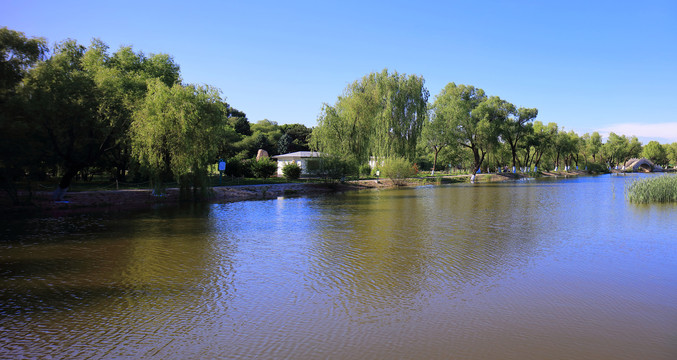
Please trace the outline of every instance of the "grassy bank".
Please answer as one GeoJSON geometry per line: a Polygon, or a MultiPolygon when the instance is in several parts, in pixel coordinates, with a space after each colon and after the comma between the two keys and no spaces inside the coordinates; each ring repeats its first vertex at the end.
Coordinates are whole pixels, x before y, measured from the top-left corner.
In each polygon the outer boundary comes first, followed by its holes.
{"type": "Polygon", "coordinates": [[[677,202],[677,175],[664,175],[660,176],[637,180],[633,181],[626,189],[626,197],[630,202],[637,203],[658,203],[677,202]]]}

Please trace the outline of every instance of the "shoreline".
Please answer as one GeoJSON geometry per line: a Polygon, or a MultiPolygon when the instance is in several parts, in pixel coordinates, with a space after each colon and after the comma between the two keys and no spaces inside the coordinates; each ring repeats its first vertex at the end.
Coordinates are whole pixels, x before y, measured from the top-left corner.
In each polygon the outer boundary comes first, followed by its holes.
{"type": "MultiPolygon", "coordinates": [[[[33,214],[49,216],[61,216],[80,213],[135,210],[149,209],[158,206],[170,206],[180,204],[178,188],[169,188],[164,196],[153,196],[150,189],[117,190],[67,192],[65,201],[58,202],[51,200],[52,191],[34,192],[32,205],[16,206],[2,204],[1,214],[33,214]]],[[[397,185],[388,179],[380,179],[356,180],[343,183],[295,183],[252,185],[219,186],[211,188],[211,196],[204,202],[213,203],[223,203],[254,200],[266,200],[281,197],[289,197],[312,196],[361,190],[378,189],[408,188],[426,185],[436,185],[469,182],[470,175],[447,175],[447,176],[410,179],[403,185],[397,185]]],[[[529,177],[522,174],[504,173],[478,174],[477,183],[513,181],[529,177]]],[[[583,171],[574,171],[570,172],[544,173],[541,177],[566,177],[590,175],[583,171]]]]}

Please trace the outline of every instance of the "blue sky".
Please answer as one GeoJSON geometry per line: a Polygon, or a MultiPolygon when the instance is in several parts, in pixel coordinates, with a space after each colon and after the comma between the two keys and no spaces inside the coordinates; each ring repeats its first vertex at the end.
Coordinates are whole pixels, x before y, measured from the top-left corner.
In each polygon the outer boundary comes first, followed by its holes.
{"type": "Polygon", "coordinates": [[[349,83],[381,69],[424,76],[432,100],[448,82],[473,85],[520,106],[539,108],[538,120],[581,133],[596,131],[639,136],[644,143],[654,139],[664,143],[677,141],[677,0],[656,1],[382,1],[140,1],[59,1],[1,0],[0,25],[32,35],[45,37],[51,45],[68,37],[86,45],[95,37],[107,43],[113,51],[125,44],[145,53],[168,53],[181,67],[183,82],[213,85],[221,90],[228,103],[246,113],[252,122],[266,118],[275,122],[315,125],[323,103],[333,104],[349,83]]]}

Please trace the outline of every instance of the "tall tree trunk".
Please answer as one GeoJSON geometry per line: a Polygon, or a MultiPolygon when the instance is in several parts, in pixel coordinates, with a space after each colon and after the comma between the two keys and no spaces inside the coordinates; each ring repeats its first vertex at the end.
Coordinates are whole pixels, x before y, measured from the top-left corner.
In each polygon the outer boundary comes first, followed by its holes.
{"type": "Polygon", "coordinates": [[[433,166],[432,170],[431,175],[434,176],[437,162],[438,154],[441,150],[443,148],[435,146],[434,148],[433,146],[434,154],[434,159],[433,166]]]}
{"type": "Polygon", "coordinates": [[[480,169],[485,156],[485,153],[476,148],[472,148],[474,159],[473,171],[471,177],[471,181],[475,182],[476,175],[477,173],[480,169]],[[481,155],[480,157],[480,153],[481,151],[481,155]]]}
{"type": "Polygon", "coordinates": [[[53,200],[58,201],[62,201],[73,179],[81,168],[79,167],[69,167],[63,175],[57,188],[53,194],[53,200]]]}

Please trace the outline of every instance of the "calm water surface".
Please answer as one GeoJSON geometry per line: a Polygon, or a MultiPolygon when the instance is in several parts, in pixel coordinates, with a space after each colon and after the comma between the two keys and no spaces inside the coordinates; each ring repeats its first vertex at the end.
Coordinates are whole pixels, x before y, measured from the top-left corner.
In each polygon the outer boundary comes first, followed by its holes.
{"type": "Polygon", "coordinates": [[[0,220],[0,358],[152,358],[175,359],[201,358],[388,359],[677,359],[677,205],[631,205],[624,200],[624,186],[638,175],[615,175],[550,181],[428,187],[405,190],[371,191],[316,198],[296,198],[194,206],[123,214],[92,214],[55,218],[0,220]]]}

